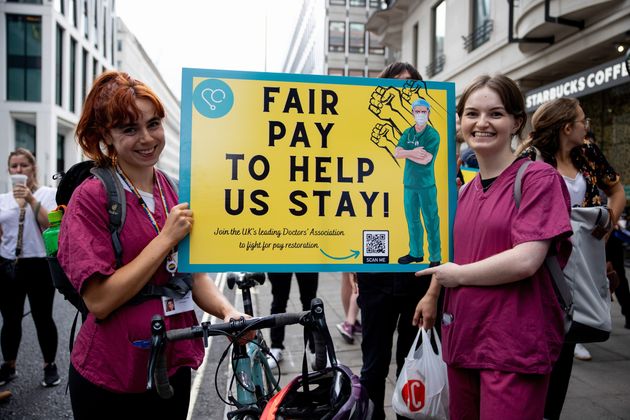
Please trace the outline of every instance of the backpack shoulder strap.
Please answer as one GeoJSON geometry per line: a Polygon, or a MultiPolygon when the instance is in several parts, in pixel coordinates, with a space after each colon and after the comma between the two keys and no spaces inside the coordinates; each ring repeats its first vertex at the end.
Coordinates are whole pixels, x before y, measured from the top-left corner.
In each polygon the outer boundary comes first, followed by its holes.
{"type": "Polygon", "coordinates": [[[122,267],[122,245],[120,239],[120,233],[122,229],[126,215],[126,208],[125,193],[122,185],[119,181],[113,168],[93,167],[90,172],[101,181],[105,188],[107,196],[107,209],[109,217],[109,228],[115,253],[117,267],[122,267]]]}
{"type": "MultiPolygon", "coordinates": [[[[571,290],[565,278],[557,257],[551,248],[545,259],[545,264],[552,277],[555,291],[562,309],[567,315],[571,316],[573,309],[573,302],[571,290]]],[[[516,175],[514,183],[514,189],[513,194],[517,210],[520,206],[522,195],[522,179],[527,168],[533,161],[526,159],[519,168],[516,175]]]]}
{"type": "Polygon", "coordinates": [[[178,179],[176,179],[168,175],[166,172],[159,170],[160,173],[163,174],[177,195],[179,196],[179,183],[178,179]]]}
{"type": "Polygon", "coordinates": [[[517,172],[514,183],[514,188],[513,193],[515,203],[517,210],[520,206],[522,195],[522,179],[526,170],[529,165],[534,162],[528,159],[525,159],[525,162],[522,163],[517,172]]]}

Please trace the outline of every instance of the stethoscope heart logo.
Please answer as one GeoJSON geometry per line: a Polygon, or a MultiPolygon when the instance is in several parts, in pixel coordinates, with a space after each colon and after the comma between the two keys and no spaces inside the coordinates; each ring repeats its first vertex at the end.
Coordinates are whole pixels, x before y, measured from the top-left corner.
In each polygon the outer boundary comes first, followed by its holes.
{"type": "Polygon", "coordinates": [[[202,98],[210,108],[212,111],[216,110],[216,105],[221,103],[225,100],[226,96],[225,92],[221,89],[214,89],[206,88],[201,91],[201,96],[202,98]]]}
{"type": "Polygon", "coordinates": [[[234,102],[234,95],[232,90],[228,84],[222,80],[216,79],[206,79],[199,83],[195,88],[193,94],[193,103],[196,110],[200,114],[208,118],[220,118],[226,115],[232,109],[234,102]]]}

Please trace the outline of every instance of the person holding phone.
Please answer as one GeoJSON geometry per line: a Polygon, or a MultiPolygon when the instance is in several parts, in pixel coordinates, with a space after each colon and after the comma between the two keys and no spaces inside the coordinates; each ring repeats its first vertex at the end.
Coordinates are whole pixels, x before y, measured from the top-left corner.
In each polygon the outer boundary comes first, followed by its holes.
{"type": "Polygon", "coordinates": [[[39,185],[37,177],[37,164],[34,156],[28,149],[18,148],[9,154],[8,169],[12,182],[12,191],[0,195],[0,309],[3,318],[3,322],[0,339],[4,361],[0,367],[0,385],[3,385],[17,377],[16,363],[22,334],[22,322],[25,300],[28,295],[31,312],[44,362],[44,377],[40,385],[50,387],[60,384],[60,379],[55,362],[58,342],[57,328],[53,318],[53,304],[55,291],[46,259],[46,254],[41,232],[49,226],[47,213],[56,207],[55,195],[57,189],[39,185]]]}

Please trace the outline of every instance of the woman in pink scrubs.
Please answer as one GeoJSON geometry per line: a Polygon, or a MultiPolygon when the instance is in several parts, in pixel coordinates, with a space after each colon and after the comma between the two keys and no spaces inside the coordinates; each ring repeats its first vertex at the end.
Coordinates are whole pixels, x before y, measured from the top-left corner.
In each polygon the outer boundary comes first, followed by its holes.
{"type": "Polygon", "coordinates": [[[418,272],[417,275],[433,274],[431,288],[417,306],[414,322],[426,328],[432,327],[440,287],[446,287],[442,323],[443,355],[448,367],[450,419],[543,419],[546,392],[552,367],[559,354],[563,339],[563,322],[562,311],[553,290],[552,279],[543,263],[551,247],[565,260],[571,248],[567,238],[571,233],[568,192],[556,170],[545,163],[534,162],[526,170],[522,180],[522,199],[519,209],[515,207],[513,192],[515,176],[524,160],[516,158],[511,147],[512,138],[520,136],[527,119],[522,94],[512,80],[503,75],[478,77],[465,90],[457,106],[463,138],[479,159],[479,174],[469,183],[461,188],[453,233],[454,261],[418,272]]]}

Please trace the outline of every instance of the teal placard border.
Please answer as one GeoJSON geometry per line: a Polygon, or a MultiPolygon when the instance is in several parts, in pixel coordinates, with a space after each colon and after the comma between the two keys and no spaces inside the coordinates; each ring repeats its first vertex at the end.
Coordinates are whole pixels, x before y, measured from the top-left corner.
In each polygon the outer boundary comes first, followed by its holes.
{"type": "MultiPolygon", "coordinates": [[[[193,210],[195,205],[191,201],[191,187],[190,183],[191,173],[193,90],[193,78],[210,78],[309,83],[337,85],[383,86],[386,79],[388,86],[403,87],[406,81],[401,79],[392,79],[353,77],[238,71],[188,68],[182,68],[182,85],[180,125],[180,159],[179,184],[180,202],[188,202],[193,210]]],[[[190,240],[188,236],[178,245],[179,272],[228,272],[233,271],[256,272],[412,272],[427,268],[429,264],[266,264],[190,264],[190,240]]],[[[455,85],[451,82],[425,81],[427,90],[445,90],[448,104],[447,112],[448,124],[448,153],[452,158],[448,160],[448,183],[451,187],[448,196],[449,231],[452,235],[457,199],[456,176],[455,141],[455,85]]],[[[448,243],[449,262],[453,257],[453,240],[448,243]]]]}

